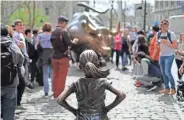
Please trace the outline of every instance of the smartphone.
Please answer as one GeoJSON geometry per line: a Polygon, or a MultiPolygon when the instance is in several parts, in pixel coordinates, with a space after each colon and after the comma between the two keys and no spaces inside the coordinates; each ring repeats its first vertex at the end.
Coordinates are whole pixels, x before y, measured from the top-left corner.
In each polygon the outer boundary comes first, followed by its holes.
{"type": "Polygon", "coordinates": [[[161,36],[161,39],[167,39],[167,36],[161,36]]]}

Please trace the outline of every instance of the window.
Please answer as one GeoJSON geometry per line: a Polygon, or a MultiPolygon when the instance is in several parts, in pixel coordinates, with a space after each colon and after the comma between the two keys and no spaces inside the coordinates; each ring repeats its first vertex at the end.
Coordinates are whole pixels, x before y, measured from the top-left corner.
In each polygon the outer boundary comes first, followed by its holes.
{"type": "Polygon", "coordinates": [[[163,7],[163,1],[160,1],[160,6],[163,7]]]}
{"type": "Polygon", "coordinates": [[[45,14],[48,15],[49,15],[49,8],[45,8],[45,14]]]}
{"type": "Polygon", "coordinates": [[[171,6],[174,6],[175,2],[176,1],[171,1],[171,6]]]}
{"type": "Polygon", "coordinates": [[[165,7],[168,7],[169,5],[169,1],[165,1],[165,7]]]}
{"type": "Polygon", "coordinates": [[[155,8],[158,8],[158,1],[155,1],[155,8]]]}

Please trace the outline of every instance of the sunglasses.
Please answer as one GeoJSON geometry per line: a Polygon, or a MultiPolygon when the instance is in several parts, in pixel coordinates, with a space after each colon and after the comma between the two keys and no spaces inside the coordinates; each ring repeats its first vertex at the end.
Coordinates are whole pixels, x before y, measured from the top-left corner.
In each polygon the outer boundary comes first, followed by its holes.
{"type": "Polygon", "coordinates": [[[168,25],[169,23],[165,21],[163,21],[162,20],[161,25],[168,25]]]}

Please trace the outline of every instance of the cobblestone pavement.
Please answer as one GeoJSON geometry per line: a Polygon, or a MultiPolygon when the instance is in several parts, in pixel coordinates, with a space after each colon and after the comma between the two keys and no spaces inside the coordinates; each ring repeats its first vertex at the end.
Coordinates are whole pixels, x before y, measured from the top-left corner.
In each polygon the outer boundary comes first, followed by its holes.
{"type": "MultiPolygon", "coordinates": [[[[111,69],[111,73],[109,77],[115,79],[111,79],[112,83],[112,85],[122,90],[126,93],[127,97],[121,104],[111,111],[108,114],[111,120],[181,120],[181,119],[174,106],[174,99],[170,96],[159,94],[158,91],[151,92],[147,92],[145,88],[137,88],[133,85],[135,81],[130,77],[132,77],[130,73],[129,72],[123,73],[122,71],[114,70],[116,69],[111,69]]],[[[17,116],[17,120],[70,120],[74,120],[74,115],[70,113],[66,110],[61,107],[52,99],[51,94],[51,92],[49,97],[44,97],[43,89],[40,87],[36,87],[33,91],[27,90],[23,97],[22,105],[27,109],[23,111],[17,110],[16,109],[17,116]]],[[[77,68],[71,67],[70,70],[69,74],[67,78],[67,85],[76,80],[81,76],[84,74],[79,70],[77,68]]],[[[77,104],[74,93],[67,100],[72,106],[77,107],[77,104]]],[[[107,91],[106,105],[113,101],[114,98],[115,100],[115,96],[111,93],[107,91]]]]}

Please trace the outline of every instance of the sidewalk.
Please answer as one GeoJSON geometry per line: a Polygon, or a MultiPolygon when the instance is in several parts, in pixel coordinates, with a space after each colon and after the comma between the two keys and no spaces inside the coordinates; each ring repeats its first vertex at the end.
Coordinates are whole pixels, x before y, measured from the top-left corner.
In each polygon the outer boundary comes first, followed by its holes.
{"type": "MultiPolygon", "coordinates": [[[[124,73],[121,71],[116,71],[115,69],[111,69],[111,73],[109,77],[114,79],[110,80],[113,82],[112,85],[119,89],[124,91],[126,94],[127,98],[118,106],[107,114],[111,120],[182,120],[179,115],[175,107],[176,102],[172,98],[171,96],[163,95],[158,93],[158,91],[151,92],[147,92],[145,88],[136,88],[134,85],[135,81],[130,77],[132,77],[130,73],[128,72],[124,73]]],[[[17,120],[74,120],[75,116],[70,113],[66,110],[61,107],[53,100],[51,96],[50,95],[47,99],[42,95],[44,95],[43,91],[41,87],[37,87],[37,88],[30,93],[31,92],[26,92],[23,97],[23,106],[28,109],[24,111],[15,111],[18,113],[17,116],[17,120]]],[[[83,75],[81,71],[76,68],[72,67],[70,67],[70,71],[67,80],[66,84],[69,85],[83,75]]],[[[75,107],[77,107],[77,102],[74,94],[72,94],[67,100],[69,104],[70,104],[75,107]]],[[[111,93],[107,91],[106,101],[106,105],[112,102],[115,98],[115,96],[111,93]]],[[[110,64],[109,68],[113,68],[112,64],[111,66],[110,64]]]]}

